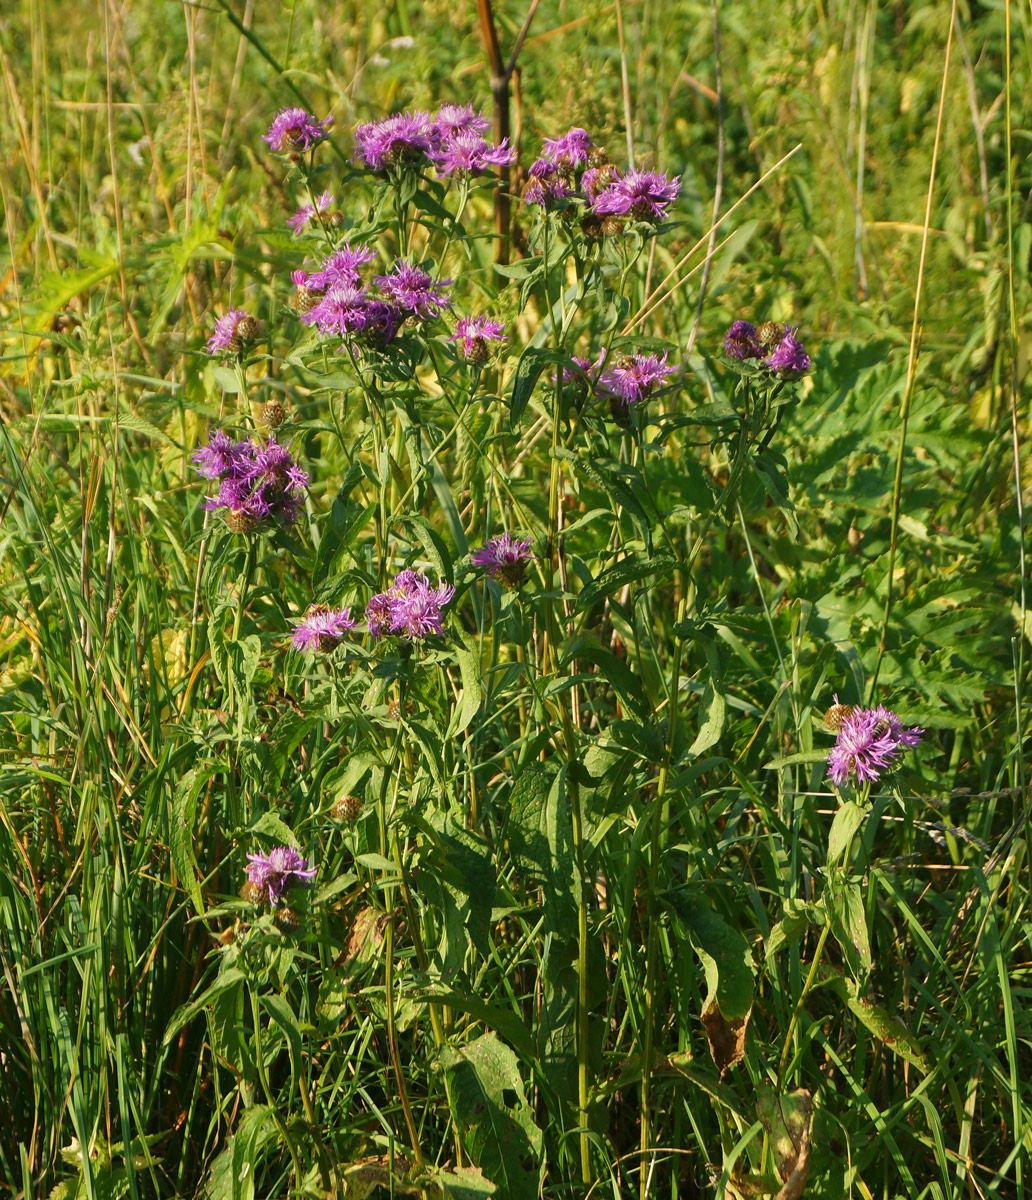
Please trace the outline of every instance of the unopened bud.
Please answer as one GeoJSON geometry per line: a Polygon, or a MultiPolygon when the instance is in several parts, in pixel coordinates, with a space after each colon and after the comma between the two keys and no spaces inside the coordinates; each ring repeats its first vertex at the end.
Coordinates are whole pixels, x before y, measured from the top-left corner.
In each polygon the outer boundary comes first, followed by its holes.
{"type": "Polygon", "coordinates": [[[349,794],[338,799],[331,810],[332,817],[337,820],[349,823],[354,822],[360,814],[362,807],[362,802],[359,797],[349,794]]]}

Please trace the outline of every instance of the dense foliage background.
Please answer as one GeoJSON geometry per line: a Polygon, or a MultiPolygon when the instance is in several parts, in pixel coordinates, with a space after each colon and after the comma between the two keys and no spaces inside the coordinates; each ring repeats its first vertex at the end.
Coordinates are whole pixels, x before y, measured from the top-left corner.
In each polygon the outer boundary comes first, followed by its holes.
{"type": "MultiPolygon", "coordinates": [[[[451,317],[411,346],[382,387],[382,441],[368,372],[319,348],[292,312],[290,272],[315,255],[284,223],[304,197],[298,174],[261,139],[278,108],[297,103],[335,122],[318,160],[348,222],[390,263],[408,230],[349,159],[355,123],[455,101],[494,113],[480,12],[452,4],[11,0],[0,18],[0,1014],[0,1186],[13,1197],[365,1195],[1026,1196],[1032,1129],[1026,712],[1028,621],[1023,537],[1030,339],[1032,32],[1028,5],[931,3],[540,3],[510,78],[511,133],[525,172],[545,138],[581,125],[612,154],[682,178],[682,193],[657,236],[618,236],[590,295],[531,210],[514,200],[505,271],[495,270],[493,190],[472,192],[458,236],[427,184],[409,210],[456,287],[456,312],[491,312],[507,324],[510,344],[479,373],[457,354],[451,317]],[[299,524],[241,538],[208,513],[191,455],[220,421],[241,429],[273,398],[290,414],[280,433],[313,479],[299,524]],[[378,648],[360,637],[325,660],[292,651],[289,631],[313,600],[363,605],[408,564],[456,586],[443,638],[378,648]],[[926,739],[869,798],[830,788],[824,713],[833,699],[891,706],[926,739]],[[549,383],[561,363],[606,341],[668,354],[684,374],[622,424],[549,383]],[[720,353],[730,321],[797,324],[815,364],[774,410],[743,410],[740,377],[720,353]],[[287,917],[241,898],[247,853],[295,843],[320,869],[287,917]],[[243,376],[204,350],[216,318],[234,304],[259,314],[271,337],[243,376]],[[504,528],[531,537],[536,558],[519,592],[483,580],[469,554],[504,528]]],[[[506,63],[528,11],[506,0],[492,14],[506,63]]]]}

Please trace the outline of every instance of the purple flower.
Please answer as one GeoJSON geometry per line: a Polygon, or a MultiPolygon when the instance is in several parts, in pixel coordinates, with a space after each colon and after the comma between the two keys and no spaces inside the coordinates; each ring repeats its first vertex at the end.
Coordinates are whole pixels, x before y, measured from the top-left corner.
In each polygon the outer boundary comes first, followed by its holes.
{"type": "Polygon", "coordinates": [[[812,363],[802,344],[794,336],[795,331],[786,325],[784,334],[776,347],[763,361],[764,366],[782,376],[803,374],[811,368],[812,363]]]}
{"type": "Polygon", "coordinates": [[[856,784],[875,783],[884,772],[890,770],[903,751],[920,743],[923,739],[924,730],[916,727],[904,728],[899,717],[883,705],[872,709],[855,708],[845,716],[838,731],[835,745],[828,756],[829,776],[838,787],[844,785],[851,777],[856,784]]]}
{"type": "Polygon", "coordinates": [[[390,632],[391,616],[391,599],[389,591],[372,596],[368,602],[365,615],[371,636],[376,639],[390,632]]]}
{"type": "Polygon", "coordinates": [[[293,647],[298,650],[318,651],[324,654],[332,652],[343,639],[345,634],[356,626],[356,621],[352,619],[348,608],[333,609],[325,605],[314,604],[309,606],[302,620],[295,625],[292,634],[293,647]]]}
{"type": "Polygon", "coordinates": [[[580,183],[581,189],[588,199],[593,200],[611,183],[620,177],[615,164],[606,163],[596,167],[591,167],[584,171],[580,183]]]}
{"type": "Polygon", "coordinates": [[[516,152],[510,146],[507,138],[495,148],[474,130],[467,130],[445,139],[440,149],[431,151],[429,157],[437,163],[438,172],[444,176],[453,172],[468,174],[486,171],[490,166],[503,166],[511,164],[515,160],[516,152]]]}
{"type": "Polygon", "coordinates": [[[303,205],[298,207],[293,216],[289,217],[286,223],[296,234],[304,230],[315,215],[317,210],[320,213],[327,211],[334,202],[335,197],[327,189],[316,200],[315,205],[303,205]]]}
{"type": "Polygon", "coordinates": [[[436,129],[440,138],[446,140],[458,134],[470,132],[481,133],[489,127],[491,121],[481,112],[474,113],[471,103],[465,105],[449,104],[442,105],[432,117],[432,124],[436,129]]]}
{"type": "Polygon", "coordinates": [[[326,289],[338,285],[350,285],[355,286],[360,283],[360,267],[375,260],[376,254],[366,246],[353,247],[349,242],[343,242],[305,282],[312,288],[326,289]]]}
{"type": "Polygon", "coordinates": [[[306,861],[294,847],[278,846],[272,849],[268,855],[249,853],[246,872],[253,887],[262,893],[264,901],[275,907],[287,888],[300,884],[310,886],[316,875],[318,867],[306,861]]]}
{"type": "Polygon", "coordinates": [[[435,283],[431,276],[419,266],[397,259],[390,275],[375,277],[374,281],[388,300],[407,315],[412,315],[423,321],[439,316],[442,309],[451,306],[451,302],[440,289],[450,286],[452,280],[440,280],[435,283]]]}
{"type": "Polygon", "coordinates": [[[524,189],[523,198],[526,203],[547,207],[554,201],[566,198],[572,194],[573,189],[567,177],[557,165],[545,159],[538,159],[530,166],[528,181],[524,189]]]}
{"type": "Polygon", "coordinates": [[[439,139],[437,129],[426,112],[419,111],[414,113],[398,113],[379,121],[359,126],[355,131],[356,159],[372,170],[381,171],[399,163],[416,162],[426,157],[431,150],[436,149],[439,139]]]}
{"type": "Polygon", "coordinates": [[[226,524],[236,532],[248,532],[266,518],[278,518],[290,525],[296,518],[298,501],[308,488],[309,477],[295,462],[289,449],[277,442],[273,435],[264,444],[246,440],[235,443],[219,430],[209,435],[209,444],[194,453],[194,462],[202,477],[219,481],[218,493],[204,501],[203,507],[208,510],[226,509],[226,524]]]}
{"type": "MultiPolygon", "coordinates": [[[[561,378],[562,384],[577,387],[584,387],[586,375],[592,389],[597,385],[599,373],[606,356],[606,350],[601,348],[594,362],[585,357],[578,355],[572,355],[570,360],[573,367],[562,367],[561,378]]],[[[552,375],[553,383],[556,376],[552,375]]]]}
{"type": "Polygon", "coordinates": [[[757,341],[757,330],[752,324],[744,320],[735,320],[730,327],[726,336],[724,346],[724,353],[729,357],[741,360],[758,357],[763,353],[757,341]]]}
{"type": "Polygon", "coordinates": [[[212,430],[209,434],[208,444],[195,451],[192,456],[196,468],[202,477],[211,480],[219,479],[223,476],[236,473],[244,460],[249,454],[251,444],[247,441],[235,442],[222,430],[212,430]]]}
{"type": "Polygon", "coordinates": [[[633,356],[621,356],[614,366],[603,372],[599,380],[599,389],[620,401],[621,408],[644,400],[678,370],[676,365],[666,366],[667,354],[661,356],[637,354],[633,356]]]}
{"type": "Polygon", "coordinates": [[[443,633],[442,608],[454,597],[455,588],[444,583],[434,587],[421,572],[407,569],[399,573],[388,591],[373,596],[367,605],[366,616],[371,635],[376,638],[388,633],[406,636],[411,639],[420,639],[429,635],[443,633]]]}
{"type": "Polygon", "coordinates": [[[589,150],[594,146],[593,140],[585,130],[575,127],[558,139],[544,139],[541,157],[557,165],[576,166],[587,162],[589,150]]]}
{"type": "Polygon", "coordinates": [[[240,352],[244,343],[254,340],[261,332],[261,323],[245,310],[233,308],[216,320],[214,331],[207,344],[207,351],[213,355],[221,351],[227,351],[235,354],[240,352]]]}
{"type": "Polygon", "coordinates": [[[534,557],[530,554],[531,538],[517,539],[507,532],[486,541],[484,546],[472,554],[470,560],[473,565],[481,567],[490,578],[500,580],[507,588],[514,588],[522,582],[525,574],[527,561],[534,557]]]}
{"type": "Polygon", "coordinates": [[[485,316],[471,316],[458,319],[456,333],[447,340],[456,341],[463,341],[464,358],[474,362],[483,362],[488,356],[487,340],[505,341],[505,327],[499,322],[485,316]]]}
{"type": "Polygon", "coordinates": [[[368,303],[365,287],[348,284],[339,284],[330,287],[312,308],[300,317],[303,323],[316,325],[322,334],[340,336],[361,331],[365,327],[368,317],[368,303]]]}
{"type": "Polygon", "coordinates": [[[280,154],[303,153],[322,141],[327,135],[332,116],[325,117],[321,122],[301,107],[284,108],[275,118],[268,131],[263,137],[273,151],[280,154]]]}
{"type": "Polygon", "coordinates": [[[366,307],[366,321],[361,331],[363,336],[368,342],[382,346],[389,344],[394,338],[404,322],[406,315],[393,305],[380,300],[371,300],[366,307]]]}
{"type": "Polygon", "coordinates": [[[640,220],[655,221],[662,219],[668,206],[678,195],[681,185],[679,180],[668,178],[664,173],[649,171],[631,171],[611,182],[593,199],[592,208],[596,214],[630,215],[640,220]]]}

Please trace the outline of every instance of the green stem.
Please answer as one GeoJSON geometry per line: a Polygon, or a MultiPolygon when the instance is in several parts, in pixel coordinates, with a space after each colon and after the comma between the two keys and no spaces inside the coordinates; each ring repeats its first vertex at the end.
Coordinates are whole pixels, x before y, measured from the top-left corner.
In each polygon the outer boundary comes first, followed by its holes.
{"type": "Polygon", "coordinates": [[[249,986],[249,990],[254,1026],[256,1066],[260,1085],[268,1106],[287,1146],[292,1161],[296,1188],[300,1190],[303,1174],[297,1148],[272,1094],[265,1067],[261,1030],[261,1015],[258,995],[254,988],[249,986]]]}
{"type": "Polygon", "coordinates": [[[783,1078],[794,1036],[807,997],[815,981],[819,966],[830,931],[830,914],[825,913],[825,922],[820,935],[814,956],[801,993],[794,1008],[784,1042],[778,1069],[779,1086],[783,1078]]]}

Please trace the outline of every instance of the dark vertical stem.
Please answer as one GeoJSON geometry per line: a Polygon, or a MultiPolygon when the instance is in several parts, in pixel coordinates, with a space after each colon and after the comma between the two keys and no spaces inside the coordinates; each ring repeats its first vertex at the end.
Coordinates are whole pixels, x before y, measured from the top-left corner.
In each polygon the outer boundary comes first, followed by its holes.
{"type": "MultiPolygon", "coordinates": [[[[494,135],[497,143],[510,135],[509,91],[511,72],[507,71],[503,63],[493,16],[492,0],[477,0],[477,9],[481,32],[491,74],[490,83],[494,108],[494,135]]],[[[511,177],[510,166],[498,166],[497,171],[502,185],[494,191],[495,227],[498,238],[496,253],[496,261],[501,264],[507,263],[509,257],[510,187],[511,177]]]]}
{"type": "MultiPolygon", "coordinates": [[[[510,136],[510,85],[522,47],[540,0],[531,0],[525,20],[516,39],[508,63],[504,63],[494,21],[492,0],[477,0],[477,12],[491,76],[490,83],[494,107],[494,136],[498,143],[510,136]]],[[[495,192],[495,226],[498,237],[495,261],[502,265],[508,262],[510,245],[511,188],[511,167],[500,165],[497,169],[500,185],[495,192]]]]}

